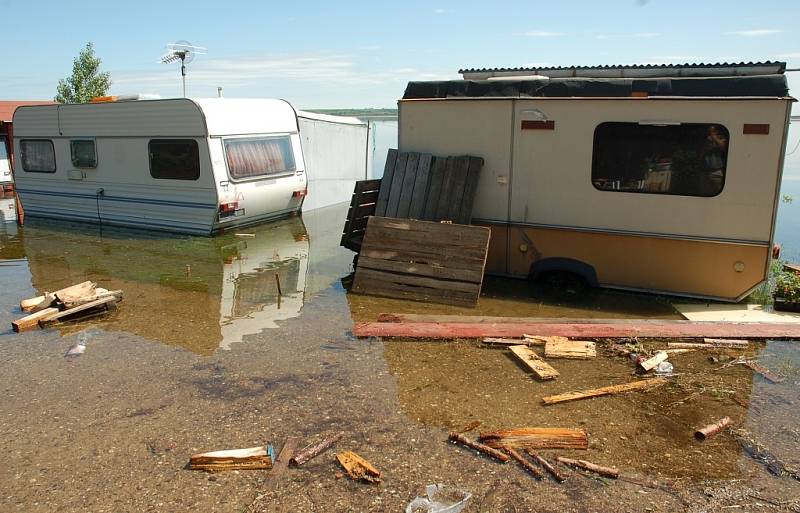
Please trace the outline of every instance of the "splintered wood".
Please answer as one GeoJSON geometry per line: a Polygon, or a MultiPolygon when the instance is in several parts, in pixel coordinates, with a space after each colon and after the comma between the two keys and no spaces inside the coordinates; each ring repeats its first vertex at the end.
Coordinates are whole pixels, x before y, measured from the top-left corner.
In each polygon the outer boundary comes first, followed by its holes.
{"type": "Polygon", "coordinates": [[[545,342],[545,357],[550,358],[563,358],[586,359],[596,357],[596,346],[594,342],[583,341],[561,340],[552,339],[545,342]]]}
{"type": "Polygon", "coordinates": [[[493,448],[502,448],[509,447],[531,449],[588,449],[588,436],[584,431],[576,429],[560,428],[515,428],[480,433],[480,441],[493,448]]]}
{"type": "Polygon", "coordinates": [[[473,306],[477,303],[481,288],[489,241],[490,229],[483,227],[377,217],[370,217],[366,228],[351,292],[384,297],[435,302],[464,306],[473,306]]]}
{"type": "Polygon", "coordinates": [[[272,469],[272,461],[265,447],[261,446],[244,449],[224,450],[204,453],[193,455],[190,459],[189,468],[193,470],[219,471],[228,470],[272,469]]]}
{"type": "Polygon", "coordinates": [[[557,378],[559,375],[558,371],[541,359],[538,354],[525,345],[518,345],[509,347],[513,354],[529,368],[536,376],[539,380],[548,380],[557,378]]]}
{"type": "Polygon", "coordinates": [[[344,432],[340,432],[327,437],[317,443],[308,445],[292,457],[291,463],[297,466],[300,466],[324,452],[334,445],[340,438],[344,436],[344,432]]]}
{"type": "Polygon", "coordinates": [[[543,397],[542,401],[545,405],[549,405],[569,401],[596,397],[631,391],[648,389],[668,382],[663,378],[653,378],[617,385],[613,385],[589,390],[572,392],[551,396],[543,397]]]}
{"type": "Polygon", "coordinates": [[[579,460],[562,457],[557,457],[557,461],[565,465],[590,471],[609,478],[615,479],[619,477],[619,471],[615,468],[604,467],[585,460],[579,460]]]}
{"type": "Polygon", "coordinates": [[[119,290],[111,291],[97,287],[97,283],[86,281],[57,291],[21,301],[20,306],[23,311],[34,312],[12,322],[13,331],[20,332],[50,325],[61,321],[82,319],[103,314],[116,307],[116,303],[122,300],[123,292],[119,290]]]}
{"type": "Polygon", "coordinates": [[[380,479],[381,473],[366,460],[354,452],[350,451],[345,451],[335,455],[337,460],[345,470],[350,478],[357,480],[362,480],[371,483],[380,483],[380,479]]]}
{"type": "Polygon", "coordinates": [[[461,434],[454,431],[451,431],[448,438],[449,440],[460,444],[475,450],[499,460],[505,463],[510,458],[505,454],[492,447],[486,445],[472,440],[461,434]]]}

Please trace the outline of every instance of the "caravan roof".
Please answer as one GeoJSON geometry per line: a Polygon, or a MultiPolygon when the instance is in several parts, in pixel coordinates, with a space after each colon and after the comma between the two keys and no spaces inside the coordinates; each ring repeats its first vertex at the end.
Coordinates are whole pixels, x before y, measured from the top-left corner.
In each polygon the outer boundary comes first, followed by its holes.
{"type": "Polygon", "coordinates": [[[198,137],[274,133],[297,133],[298,127],[294,109],[287,101],[275,99],[243,99],[221,98],[187,99],[170,99],[81,104],[69,104],[27,107],[20,107],[14,115],[15,135],[19,137],[42,136],[91,136],[101,134],[105,136],[194,136],[198,137]]]}

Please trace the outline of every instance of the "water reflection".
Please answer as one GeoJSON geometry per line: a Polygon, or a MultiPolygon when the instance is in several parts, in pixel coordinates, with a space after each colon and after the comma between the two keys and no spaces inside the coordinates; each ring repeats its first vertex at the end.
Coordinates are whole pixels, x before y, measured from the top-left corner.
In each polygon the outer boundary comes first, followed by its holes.
{"type": "MultiPolygon", "coordinates": [[[[298,316],[308,296],[326,288],[346,271],[352,256],[338,247],[316,256],[313,279],[309,280],[309,251],[314,237],[301,217],[241,230],[242,238],[234,233],[212,238],[150,233],[33,219],[15,235],[0,233],[0,259],[26,259],[31,285],[36,292],[51,291],[86,280],[91,280],[108,289],[122,289],[125,294],[124,302],[115,314],[91,322],[108,331],[124,331],[207,355],[241,341],[244,336],[277,326],[280,321],[298,316]]],[[[325,209],[305,217],[323,240],[331,233],[339,234],[343,206],[325,209]]],[[[9,290],[9,303],[14,304],[31,292],[25,290],[9,290]]],[[[87,322],[59,327],[64,335],[86,328],[87,322]]],[[[26,272],[23,265],[15,273],[26,272]]]]}

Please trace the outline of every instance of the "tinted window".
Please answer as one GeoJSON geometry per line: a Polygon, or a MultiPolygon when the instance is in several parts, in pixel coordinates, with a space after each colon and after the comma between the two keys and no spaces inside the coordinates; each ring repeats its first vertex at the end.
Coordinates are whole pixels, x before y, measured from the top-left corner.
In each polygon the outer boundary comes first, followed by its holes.
{"type": "Polygon", "coordinates": [[[70,143],[71,159],[73,166],[84,168],[96,168],[97,162],[94,140],[72,140],[70,143]]]}
{"type": "Polygon", "coordinates": [[[247,138],[225,139],[224,144],[230,178],[240,179],[291,172],[295,171],[295,161],[290,137],[253,138],[247,138]]]}
{"type": "Polygon", "coordinates": [[[30,172],[54,173],[56,170],[56,163],[53,142],[49,140],[20,140],[20,147],[22,166],[23,170],[30,172]]]}
{"type": "Polygon", "coordinates": [[[160,179],[189,180],[197,180],[200,176],[199,153],[197,141],[186,139],[160,139],[149,141],[149,148],[150,172],[153,178],[160,179]]]}
{"type": "Polygon", "coordinates": [[[597,189],[615,191],[709,197],[717,195],[722,191],[725,179],[728,151],[729,132],[724,126],[717,124],[686,124],[663,126],[610,122],[601,124],[595,129],[592,174],[592,182],[597,189]]]}

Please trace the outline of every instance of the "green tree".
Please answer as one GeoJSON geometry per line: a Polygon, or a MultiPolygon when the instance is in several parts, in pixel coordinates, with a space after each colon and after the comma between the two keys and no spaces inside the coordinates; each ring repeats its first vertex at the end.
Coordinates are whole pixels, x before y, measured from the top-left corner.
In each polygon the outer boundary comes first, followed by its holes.
{"type": "Polygon", "coordinates": [[[93,97],[106,95],[111,84],[110,73],[98,71],[102,60],[95,55],[93,43],[89,41],[74,60],[72,74],[65,79],[60,79],[57,88],[57,94],[54,99],[60,103],[85,103],[90,101],[93,97]]]}

